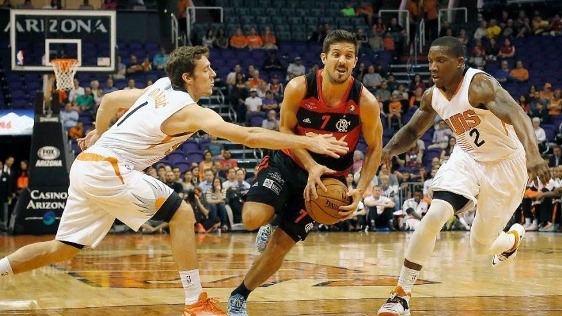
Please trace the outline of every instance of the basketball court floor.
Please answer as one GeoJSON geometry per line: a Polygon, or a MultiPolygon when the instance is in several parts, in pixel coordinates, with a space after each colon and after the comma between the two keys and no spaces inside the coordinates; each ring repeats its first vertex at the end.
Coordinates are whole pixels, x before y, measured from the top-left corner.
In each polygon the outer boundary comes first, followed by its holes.
{"type": "MultiPolygon", "coordinates": [[[[183,291],[172,258],[167,235],[127,235],[108,235],[97,249],[84,251],[72,261],[53,265],[7,279],[0,279],[0,315],[180,315],[183,307],[183,291]]],[[[401,267],[405,246],[411,237],[410,233],[326,233],[315,232],[303,243],[299,243],[288,256],[283,268],[266,283],[251,294],[248,305],[249,315],[374,315],[394,286],[401,267]]],[[[490,257],[475,256],[470,253],[468,232],[441,232],[433,257],[420,276],[411,301],[413,315],[562,315],[562,234],[542,233],[528,233],[516,260],[503,266],[492,268],[490,257]]],[[[249,233],[198,235],[200,267],[204,289],[225,307],[230,292],[238,285],[257,254],[253,246],[255,234],[249,233]]],[[[53,236],[14,236],[0,235],[0,257],[27,243],[49,239],[53,236]]]]}

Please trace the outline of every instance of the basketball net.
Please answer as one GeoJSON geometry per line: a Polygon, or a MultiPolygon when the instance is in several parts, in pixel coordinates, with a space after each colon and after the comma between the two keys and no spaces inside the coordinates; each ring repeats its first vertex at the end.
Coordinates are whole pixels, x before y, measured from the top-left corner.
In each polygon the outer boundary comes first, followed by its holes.
{"type": "Polygon", "coordinates": [[[78,59],[52,59],[51,63],[53,67],[56,78],[56,85],[58,90],[72,90],[74,87],[73,81],[76,71],[78,64],[78,59]]]}

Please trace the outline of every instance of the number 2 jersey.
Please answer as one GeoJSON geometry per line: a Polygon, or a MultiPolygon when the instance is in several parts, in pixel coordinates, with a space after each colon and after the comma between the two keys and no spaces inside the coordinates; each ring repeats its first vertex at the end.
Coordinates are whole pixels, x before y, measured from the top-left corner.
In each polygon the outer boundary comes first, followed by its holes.
{"type": "Polygon", "coordinates": [[[522,143],[518,139],[512,126],[502,121],[490,111],[486,109],[475,108],[469,102],[469,88],[474,76],[479,73],[486,73],[477,69],[469,68],[465,73],[460,87],[457,93],[453,96],[451,100],[448,100],[442,91],[435,86],[432,91],[432,107],[447,124],[456,135],[457,143],[456,149],[460,149],[466,152],[478,162],[495,162],[508,158],[517,152],[523,149],[522,143]]]}
{"type": "MultiPolygon", "coordinates": [[[[350,169],[353,163],[353,153],[357,145],[361,133],[360,110],[359,101],[362,93],[363,85],[352,77],[348,87],[339,104],[337,107],[331,108],[324,103],[322,95],[322,69],[314,73],[310,73],[306,75],[306,95],[300,103],[296,114],[297,118],[297,124],[295,134],[304,135],[309,132],[320,134],[332,134],[338,139],[343,139],[348,145],[349,151],[338,159],[327,156],[309,152],[314,160],[318,163],[339,172],[335,176],[346,176],[350,169]]],[[[298,165],[303,166],[286,148],[283,152],[293,159],[298,165]]]]}
{"type": "Polygon", "coordinates": [[[158,80],[143,94],[113,126],[109,128],[87,152],[95,153],[105,156],[111,156],[117,158],[120,162],[131,166],[136,170],[141,171],[160,160],[173,151],[192,135],[192,133],[186,133],[170,136],[161,131],[161,125],[172,115],[186,106],[195,103],[187,92],[172,89],[170,79],[166,77],[158,80]]]}

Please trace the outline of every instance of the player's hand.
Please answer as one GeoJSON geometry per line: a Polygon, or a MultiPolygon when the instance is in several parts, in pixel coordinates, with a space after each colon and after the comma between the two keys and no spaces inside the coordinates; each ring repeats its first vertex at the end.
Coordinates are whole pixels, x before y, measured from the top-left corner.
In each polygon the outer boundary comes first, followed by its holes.
{"type": "Polygon", "coordinates": [[[338,214],[342,219],[346,218],[352,215],[357,209],[358,205],[362,198],[362,194],[356,189],[350,189],[346,194],[352,198],[352,202],[350,205],[346,206],[340,206],[339,208],[340,210],[338,214]]]}
{"type": "Polygon", "coordinates": [[[347,143],[343,139],[338,140],[331,134],[318,134],[309,132],[305,135],[310,138],[309,145],[307,149],[313,152],[320,154],[324,154],[330,156],[334,158],[338,158],[342,155],[346,154],[349,150],[347,143]]]}
{"type": "Polygon", "coordinates": [[[100,135],[99,136],[96,129],[95,129],[91,131],[84,137],[78,139],[77,142],[81,150],[85,150],[93,145],[99,139],[100,135]]]}
{"type": "Polygon", "coordinates": [[[380,163],[381,161],[381,165],[384,164],[390,168],[388,169],[390,169],[392,157],[393,157],[388,149],[389,148],[384,147],[382,151],[381,158],[380,163]]]}
{"type": "Polygon", "coordinates": [[[547,163],[542,157],[538,156],[534,157],[532,156],[527,158],[527,169],[529,176],[529,180],[534,180],[538,178],[544,186],[547,184],[551,178],[551,173],[547,163]]]}
{"type": "Polygon", "coordinates": [[[325,192],[327,192],[327,189],[321,181],[321,177],[324,175],[334,174],[336,171],[330,169],[323,165],[316,164],[308,170],[308,179],[307,184],[303,193],[306,202],[310,201],[312,197],[312,199],[318,199],[317,188],[319,188],[325,192]]]}

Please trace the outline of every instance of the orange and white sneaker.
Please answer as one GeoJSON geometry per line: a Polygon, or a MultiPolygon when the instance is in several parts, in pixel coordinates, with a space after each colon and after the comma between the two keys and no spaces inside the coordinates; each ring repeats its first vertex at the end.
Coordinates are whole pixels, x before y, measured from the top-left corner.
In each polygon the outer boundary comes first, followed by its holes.
{"type": "Polygon", "coordinates": [[[183,312],[182,316],[226,316],[226,313],[218,306],[218,302],[214,299],[208,298],[207,293],[203,292],[199,296],[198,301],[190,305],[186,305],[183,312]]]}
{"type": "Polygon", "coordinates": [[[495,266],[504,262],[512,260],[516,257],[518,248],[519,248],[523,239],[525,232],[525,228],[520,224],[516,223],[511,226],[508,232],[515,236],[515,244],[513,248],[500,254],[493,256],[492,265],[495,266]]]}
{"type": "Polygon", "coordinates": [[[382,307],[378,310],[377,315],[380,316],[410,316],[409,300],[411,296],[411,293],[407,293],[403,290],[401,286],[397,286],[394,291],[392,291],[390,297],[382,307]]]}

